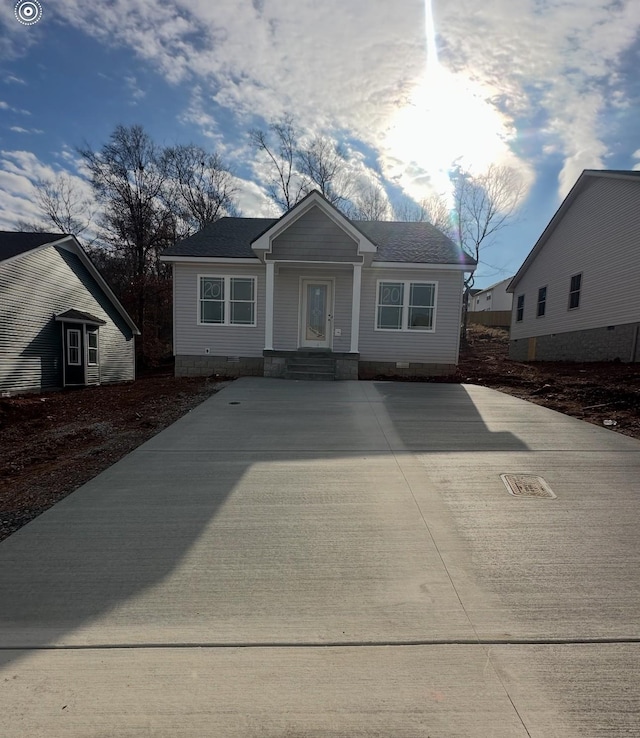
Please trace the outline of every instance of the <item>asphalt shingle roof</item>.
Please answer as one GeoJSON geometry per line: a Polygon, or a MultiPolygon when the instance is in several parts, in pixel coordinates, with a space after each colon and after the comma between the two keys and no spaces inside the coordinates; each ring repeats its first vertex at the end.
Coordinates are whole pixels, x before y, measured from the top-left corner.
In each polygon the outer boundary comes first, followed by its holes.
{"type": "Polygon", "coordinates": [[[45,244],[60,240],[65,237],[65,234],[57,233],[23,232],[0,231],[0,261],[5,260],[34,249],[45,244]]]}
{"type": "MultiPolygon", "coordinates": [[[[431,224],[423,222],[353,221],[354,226],[379,248],[373,261],[413,263],[462,264],[474,265],[475,261],[463,253],[460,248],[431,224]]],[[[256,258],[250,245],[254,240],[276,223],[278,219],[256,218],[239,218],[225,217],[211,224],[192,236],[176,244],[165,251],[164,256],[212,257],[227,258],[256,258]]]]}

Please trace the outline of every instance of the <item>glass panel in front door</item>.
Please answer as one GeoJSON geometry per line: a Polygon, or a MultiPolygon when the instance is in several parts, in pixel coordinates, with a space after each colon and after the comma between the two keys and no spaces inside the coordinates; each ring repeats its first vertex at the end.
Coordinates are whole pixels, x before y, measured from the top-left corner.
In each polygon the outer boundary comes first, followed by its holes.
{"type": "Polygon", "coordinates": [[[307,284],[307,308],[306,331],[306,340],[311,341],[322,341],[326,340],[327,307],[327,284],[307,284]]]}

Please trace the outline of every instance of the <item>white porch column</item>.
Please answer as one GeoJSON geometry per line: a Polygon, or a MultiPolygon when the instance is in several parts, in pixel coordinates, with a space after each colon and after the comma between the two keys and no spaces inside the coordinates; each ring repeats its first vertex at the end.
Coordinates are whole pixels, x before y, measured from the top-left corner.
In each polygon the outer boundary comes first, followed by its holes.
{"type": "Polygon", "coordinates": [[[361,284],[362,264],[353,264],[352,306],[351,327],[351,338],[350,353],[358,353],[359,349],[359,336],[360,314],[361,292],[361,284]]]}
{"type": "Polygon", "coordinates": [[[265,310],[265,350],[273,350],[273,320],[274,298],[274,289],[275,263],[272,261],[266,261],[266,287],[265,310]]]}

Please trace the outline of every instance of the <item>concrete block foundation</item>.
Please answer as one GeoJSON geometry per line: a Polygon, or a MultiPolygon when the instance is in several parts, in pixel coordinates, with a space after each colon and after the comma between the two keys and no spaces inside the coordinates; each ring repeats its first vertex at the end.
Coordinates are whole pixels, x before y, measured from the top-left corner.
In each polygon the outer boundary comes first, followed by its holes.
{"type": "Polygon", "coordinates": [[[577,331],[510,340],[509,357],[516,361],[573,361],[577,362],[604,361],[640,362],[640,323],[634,323],[577,331]]]}

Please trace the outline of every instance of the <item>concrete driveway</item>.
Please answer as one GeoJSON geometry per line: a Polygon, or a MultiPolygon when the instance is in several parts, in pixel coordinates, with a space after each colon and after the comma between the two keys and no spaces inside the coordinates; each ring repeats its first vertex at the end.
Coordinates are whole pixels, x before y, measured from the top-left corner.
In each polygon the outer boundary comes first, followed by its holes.
{"type": "Polygon", "coordinates": [[[640,735],[640,442],[476,385],[351,382],[319,383],[246,378],[237,381],[0,544],[0,735],[4,738],[171,738],[478,737],[640,735]],[[542,475],[557,499],[512,497],[499,477],[503,473],[542,475]]]}

